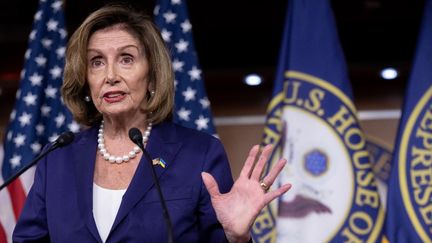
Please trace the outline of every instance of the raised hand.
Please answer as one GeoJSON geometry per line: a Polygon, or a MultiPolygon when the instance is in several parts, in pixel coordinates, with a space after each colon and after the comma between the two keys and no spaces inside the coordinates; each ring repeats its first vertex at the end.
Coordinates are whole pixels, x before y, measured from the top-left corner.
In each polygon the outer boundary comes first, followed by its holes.
{"type": "Polygon", "coordinates": [[[270,145],[265,146],[254,167],[254,163],[259,153],[259,146],[255,145],[250,151],[248,156],[242,169],[239,177],[235,182],[231,190],[227,193],[221,194],[214,178],[209,174],[203,171],[202,176],[205,185],[211,197],[211,201],[217,217],[223,228],[227,237],[230,242],[247,242],[250,238],[249,231],[260,211],[269,203],[274,199],[286,192],[291,188],[291,184],[286,184],[272,191],[268,190],[287,162],[282,158],[260,182],[261,175],[266,163],[271,155],[273,147],[270,145]]]}

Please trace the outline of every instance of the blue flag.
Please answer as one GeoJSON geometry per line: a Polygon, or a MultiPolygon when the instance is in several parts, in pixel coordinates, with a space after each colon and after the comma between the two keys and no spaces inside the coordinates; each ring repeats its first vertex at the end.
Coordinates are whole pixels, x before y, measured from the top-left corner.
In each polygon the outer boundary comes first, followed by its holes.
{"type": "Polygon", "coordinates": [[[274,184],[275,187],[289,182],[293,184],[292,189],[260,213],[253,227],[253,237],[256,242],[329,242],[376,242],[380,237],[384,216],[377,187],[367,149],[365,136],[359,126],[343,54],[339,41],[329,0],[289,0],[280,56],[272,100],[268,106],[266,125],[264,132],[263,144],[273,144],[275,148],[271,160],[272,164],[282,157],[287,159],[288,163],[274,184]]]}
{"type": "Polygon", "coordinates": [[[162,35],[172,55],[173,68],[175,72],[175,97],[174,122],[183,126],[206,132],[215,136],[216,133],[210,108],[210,103],[206,93],[202,76],[202,71],[199,66],[192,35],[192,26],[189,20],[186,2],[181,0],[158,0],[155,9],[155,23],[159,26],[162,35]]]}
{"type": "Polygon", "coordinates": [[[385,234],[390,242],[432,242],[432,0],[427,0],[425,4],[423,20],[416,53],[405,99],[403,114],[401,119],[393,157],[388,196],[388,203],[385,227],[385,234]]]}
{"type": "MultiPolygon", "coordinates": [[[[25,63],[22,71],[19,89],[16,95],[16,101],[10,119],[4,143],[4,157],[1,168],[1,176],[5,180],[33,159],[40,151],[45,144],[56,139],[61,133],[67,130],[77,132],[79,128],[78,124],[73,121],[71,114],[64,105],[60,96],[60,88],[62,84],[63,69],[67,35],[64,21],[63,2],[59,0],[41,0],[34,18],[33,28],[29,37],[28,49],[25,54],[25,63]]],[[[1,197],[0,208],[1,213],[0,222],[10,236],[10,229],[14,227],[14,223],[20,212],[27,192],[26,184],[32,183],[33,179],[29,178],[27,182],[18,179],[8,188],[9,196],[1,197]],[[8,214],[4,212],[13,210],[15,219],[4,219],[8,214]],[[5,198],[9,199],[3,202],[5,198]]]]}

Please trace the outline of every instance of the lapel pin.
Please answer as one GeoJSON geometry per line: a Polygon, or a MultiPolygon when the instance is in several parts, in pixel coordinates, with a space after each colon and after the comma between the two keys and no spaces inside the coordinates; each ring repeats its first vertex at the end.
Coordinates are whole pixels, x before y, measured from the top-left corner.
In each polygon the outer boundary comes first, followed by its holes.
{"type": "Polygon", "coordinates": [[[167,167],[166,166],[166,162],[161,158],[156,158],[152,160],[153,165],[159,165],[163,168],[167,167]]]}

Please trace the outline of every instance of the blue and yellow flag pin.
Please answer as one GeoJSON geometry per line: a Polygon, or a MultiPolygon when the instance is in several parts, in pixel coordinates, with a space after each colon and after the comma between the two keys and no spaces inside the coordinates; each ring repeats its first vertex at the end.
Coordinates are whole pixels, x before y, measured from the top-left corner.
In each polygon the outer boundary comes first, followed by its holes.
{"type": "Polygon", "coordinates": [[[161,158],[156,158],[152,160],[153,165],[159,165],[163,168],[167,167],[166,166],[166,162],[161,158]]]}

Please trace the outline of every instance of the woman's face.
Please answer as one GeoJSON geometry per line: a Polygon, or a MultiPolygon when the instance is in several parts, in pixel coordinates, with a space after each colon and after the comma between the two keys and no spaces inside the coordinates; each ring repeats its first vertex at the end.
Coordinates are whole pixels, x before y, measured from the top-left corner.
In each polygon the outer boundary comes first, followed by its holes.
{"type": "Polygon", "coordinates": [[[146,95],[149,83],[148,78],[149,66],[148,61],[145,56],[143,47],[137,39],[126,31],[118,26],[97,30],[90,38],[87,53],[87,78],[93,103],[99,112],[106,116],[117,117],[115,116],[131,117],[135,116],[140,109],[146,107],[146,95]],[[123,116],[128,114],[131,116],[123,116]]]}

